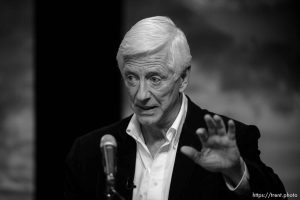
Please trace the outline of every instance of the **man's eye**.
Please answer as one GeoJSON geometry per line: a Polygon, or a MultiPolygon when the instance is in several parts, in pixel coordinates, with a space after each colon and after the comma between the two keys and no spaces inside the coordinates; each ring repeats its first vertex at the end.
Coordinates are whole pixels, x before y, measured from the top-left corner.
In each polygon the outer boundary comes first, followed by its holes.
{"type": "Polygon", "coordinates": [[[126,77],[126,81],[131,84],[135,84],[137,82],[137,78],[133,75],[127,75],[126,77]]]}
{"type": "Polygon", "coordinates": [[[127,80],[131,81],[135,78],[134,77],[133,75],[127,75],[126,79],[127,77],[127,80]]]}
{"type": "Polygon", "coordinates": [[[151,78],[150,76],[150,81],[155,84],[159,84],[161,80],[161,78],[157,76],[152,76],[151,78]]]}

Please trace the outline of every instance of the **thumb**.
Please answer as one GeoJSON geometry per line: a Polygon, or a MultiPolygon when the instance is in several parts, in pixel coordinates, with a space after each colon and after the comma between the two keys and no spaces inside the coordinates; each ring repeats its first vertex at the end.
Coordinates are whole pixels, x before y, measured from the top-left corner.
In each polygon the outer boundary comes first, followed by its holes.
{"type": "Polygon", "coordinates": [[[196,162],[197,160],[197,159],[199,152],[195,149],[192,147],[188,146],[185,146],[181,147],[180,151],[185,155],[191,159],[196,162]]]}

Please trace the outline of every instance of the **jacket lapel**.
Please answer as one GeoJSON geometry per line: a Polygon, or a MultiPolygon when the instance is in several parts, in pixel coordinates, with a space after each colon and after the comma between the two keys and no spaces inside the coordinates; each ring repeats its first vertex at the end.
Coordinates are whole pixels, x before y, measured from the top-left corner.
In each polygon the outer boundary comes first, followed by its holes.
{"type": "MultiPolygon", "coordinates": [[[[130,120],[132,115],[127,118],[121,121],[122,122],[118,125],[113,124],[110,128],[109,126],[106,131],[109,131],[109,133],[114,135],[117,142],[117,170],[115,184],[115,188],[118,192],[122,196],[126,199],[132,199],[133,183],[134,174],[135,170],[136,150],[136,144],[133,138],[132,138],[126,133],[126,129],[130,120]]],[[[97,188],[105,188],[105,177],[103,172],[103,168],[99,167],[98,173],[97,188]]],[[[96,193],[97,199],[104,199],[104,193],[105,189],[101,190],[96,189],[96,193]]],[[[98,160],[101,160],[100,152],[98,160]]]]}
{"type": "Polygon", "coordinates": [[[119,193],[126,199],[132,199],[132,192],[134,187],[133,183],[135,170],[136,154],[136,143],[134,139],[126,133],[126,129],[131,118],[131,116],[130,115],[129,120],[124,120],[126,121],[119,130],[119,134],[118,151],[117,159],[118,165],[116,183],[116,188],[119,193]]]}
{"type": "MultiPolygon", "coordinates": [[[[202,170],[198,166],[180,151],[181,146],[191,146],[199,150],[200,150],[202,146],[200,141],[198,137],[195,133],[196,130],[201,127],[204,127],[205,125],[203,118],[204,115],[201,109],[196,105],[188,98],[188,109],[185,121],[182,130],[179,142],[172,176],[170,189],[169,194],[169,199],[171,200],[180,199],[180,194],[184,191],[188,184],[187,183],[191,180],[194,170],[202,170]]],[[[203,173],[205,173],[204,171],[203,169],[203,173]]]]}

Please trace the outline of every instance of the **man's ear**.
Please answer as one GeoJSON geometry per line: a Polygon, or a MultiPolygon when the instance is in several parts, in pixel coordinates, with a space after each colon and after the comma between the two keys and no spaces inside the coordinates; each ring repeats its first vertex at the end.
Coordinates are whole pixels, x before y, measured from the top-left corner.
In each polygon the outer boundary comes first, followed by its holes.
{"type": "Polygon", "coordinates": [[[190,73],[191,67],[190,65],[189,67],[188,67],[182,72],[180,77],[181,79],[181,83],[180,85],[179,92],[183,92],[186,88],[188,86],[190,73]]]}

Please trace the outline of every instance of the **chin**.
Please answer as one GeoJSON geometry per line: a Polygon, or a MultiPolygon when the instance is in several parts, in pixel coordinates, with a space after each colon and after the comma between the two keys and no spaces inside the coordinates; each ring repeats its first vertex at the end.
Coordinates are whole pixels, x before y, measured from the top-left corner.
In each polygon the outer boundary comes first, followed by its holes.
{"type": "Polygon", "coordinates": [[[137,115],[137,119],[141,125],[150,126],[158,123],[159,121],[159,117],[154,115],[155,116],[143,116],[137,115]]]}

